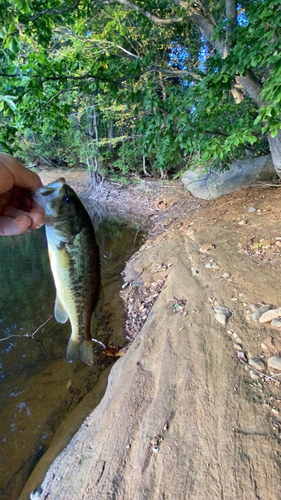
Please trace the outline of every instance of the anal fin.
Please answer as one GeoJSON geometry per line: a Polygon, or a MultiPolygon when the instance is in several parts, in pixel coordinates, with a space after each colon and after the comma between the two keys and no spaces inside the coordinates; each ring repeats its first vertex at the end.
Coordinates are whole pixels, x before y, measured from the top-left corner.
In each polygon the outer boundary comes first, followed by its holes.
{"type": "Polygon", "coordinates": [[[54,312],[55,317],[58,323],[65,323],[68,319],[68,315],[63,306],[60,300],[58,294],[56,297],[54,312]]]}

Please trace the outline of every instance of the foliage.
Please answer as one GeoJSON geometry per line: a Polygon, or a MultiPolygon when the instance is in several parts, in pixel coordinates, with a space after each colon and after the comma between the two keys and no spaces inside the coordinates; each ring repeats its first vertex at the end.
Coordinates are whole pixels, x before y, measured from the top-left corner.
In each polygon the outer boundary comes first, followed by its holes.
{"type": "Polygon", "coordinates": [[[0,36],[2,40],[0,51],[0,76],[0,102],[1,116],[0,139],[3,150],[17,152],[29,162],[36,156],[46,157],[71,166],[84,165],[88,168],[97,168],[105,174],[119,172],[124,176],[133,171],[141,172],[143,155],[151,172],[164,169],[174,172],[182,162],[193,165],[214,163],[219,168],[226,168],[235,160],[249,154],[253,156],[268,153],[267,133],[275,136],[280,128],[281,96],[280,84],[281,70],[280,42],[281,14],[279,0],[258,0],[242,3],[240,10],[244,19],[229,32],[230,20],[226,20],[225,7],[221,1],[191,3],[148,0],[143,10],[143,2],[104,2],[48,0],[6,0],[5,5],[0,5],[0,36]],[[260,91],[255,94],[248,91],[247,83],[250,79],[260,91]],[[245,95],[239,104],[233,97],[235,89],[245,95]],[[114,125],[114,137],[108,133],[114,125]]]}

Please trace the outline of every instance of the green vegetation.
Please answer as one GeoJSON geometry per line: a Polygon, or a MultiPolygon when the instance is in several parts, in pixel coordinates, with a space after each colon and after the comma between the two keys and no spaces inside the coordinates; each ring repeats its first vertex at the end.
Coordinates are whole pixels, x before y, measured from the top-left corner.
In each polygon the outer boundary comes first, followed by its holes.
{"type": "Polygon", "coordinates": [[[17,154],[31,165],[40,157],[54,165],[83,166],[93,172],[126,178],[129,173],[142,172],[146,175],[167,172],[178,175],[183,167],[214,164],[219,168],[226,168],[237,159],[271,152],[277,173],[281,176],[281,127],[280,123],[281,101],[281,12],[279,0],[243,0],[239,6],[232,0],[175,0],[168,2],[161,0],[96,0],[6,0],[0,7],[0,105],[1,109],[0,142],[2,149],[17,154]]]}

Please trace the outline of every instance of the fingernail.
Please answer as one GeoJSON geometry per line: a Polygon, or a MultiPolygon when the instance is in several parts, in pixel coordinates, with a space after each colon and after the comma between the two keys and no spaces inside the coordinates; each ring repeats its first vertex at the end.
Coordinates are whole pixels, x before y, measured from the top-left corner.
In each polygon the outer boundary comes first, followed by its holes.
{"type": "Polygon", "coordinates": [[[41,228],[44,224],[45,223],[41,223],[37,225],[37,229],[41,228]]]}

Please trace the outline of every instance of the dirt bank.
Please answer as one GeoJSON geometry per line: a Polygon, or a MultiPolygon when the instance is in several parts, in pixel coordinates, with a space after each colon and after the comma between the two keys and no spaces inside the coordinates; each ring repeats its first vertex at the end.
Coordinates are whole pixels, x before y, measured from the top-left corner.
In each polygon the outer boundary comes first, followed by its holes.
{"type": "MultiPolygon", "coordinates": [[[[164,192],[148,199],[152,230],[145,245],[129,261],[124,273],[125,287],[122,293],[128,312],[127,330],[134,339],[126,354],[116,363],[111,371],[106,393],[100,404],[86,420],[71,442],[55,460],[35,498],[53,500],[133,499],[138,500],[218,499],[273,500],[280,498],[281,484],[280,466],[281,391],[276,370],[268,365],[272,356],[279,355],[281,350],[281,330],[269,322],[261,323],[252,319],[253,310],[264,304],[281,308],[281,287],[279,283],[281,227],[281,191],[263,186],[248,188],[215,201],[201,203],[175,184],[173,188],[174,196],[164,192]],[[254,363],[254,371],[248,367],[252,358],[259,358],[254,363]]],[[[28,486],[20,498],[27,498],[28,486]]]]}

